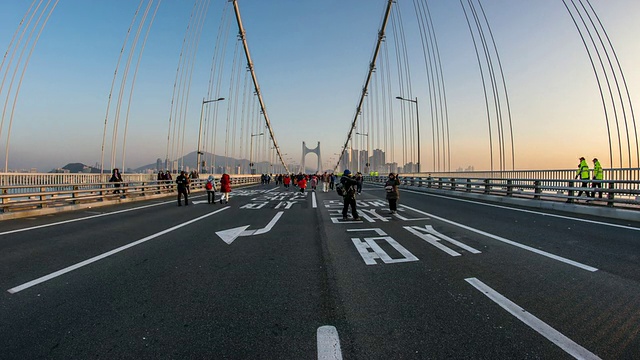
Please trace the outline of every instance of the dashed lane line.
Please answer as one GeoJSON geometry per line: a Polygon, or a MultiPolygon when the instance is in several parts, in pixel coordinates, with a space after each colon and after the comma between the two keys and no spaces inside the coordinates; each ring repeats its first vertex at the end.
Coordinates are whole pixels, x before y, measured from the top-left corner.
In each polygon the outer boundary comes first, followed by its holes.
{"type": "Polygon", "coordinates": [[[39,278],[15,287],[8,290],[9,293],[14,294],[34,286],[55,278],[77,269],[88,265],[120,252],[158,237],[174,231],[228,209],[230,207],[225,207],[215,211],[170,228],[123,246],[73,265],[57,271],[48,275],[39,278]]]}
{"type": "Polygon", "coordinates": [[[334,326],[325,325],[318,328],[317,331],[317,342],[318,360],[342,360],[342,355],[341,351],[340,342],[337,330],[334,326]]]}

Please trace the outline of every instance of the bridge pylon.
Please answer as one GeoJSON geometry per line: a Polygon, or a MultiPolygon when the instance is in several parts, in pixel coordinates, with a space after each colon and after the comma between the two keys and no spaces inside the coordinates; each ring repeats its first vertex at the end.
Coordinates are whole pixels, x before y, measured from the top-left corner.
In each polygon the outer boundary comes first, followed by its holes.
{"type": "Polygon", "coordinates": [[[306,144],[303,140],[302,145],[302,155],[301,164],[302,172],[306,172],[305,161],[306,155],[309,153],[315,153],[317,156],[317,166],[316,173],[321,171],[322,166],[320,147],[320,143],[318,140],[317,147],[313,149],[309,149],[306,145],[306,144]]]}

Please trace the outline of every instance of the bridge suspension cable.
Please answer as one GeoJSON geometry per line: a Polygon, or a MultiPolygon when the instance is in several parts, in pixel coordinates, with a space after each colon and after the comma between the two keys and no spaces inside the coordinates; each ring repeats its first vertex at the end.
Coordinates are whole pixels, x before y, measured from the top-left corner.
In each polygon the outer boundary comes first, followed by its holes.
{"type": "Polygon", "coordinates": [[[275,136],[266,108],[258,82],[253,63],[251,57],[246,37],[246,33],[243,26],[238,4],[238,0],[232,0],[238,26],[239,30],[239,35],[242,42],[247,62],[248,70],[250,71],[253,82],[255,92],[258,99],[266,127],[281,164],[282,164],[286,172],[289,172],[288,166],[285,162],[275,136]]]}

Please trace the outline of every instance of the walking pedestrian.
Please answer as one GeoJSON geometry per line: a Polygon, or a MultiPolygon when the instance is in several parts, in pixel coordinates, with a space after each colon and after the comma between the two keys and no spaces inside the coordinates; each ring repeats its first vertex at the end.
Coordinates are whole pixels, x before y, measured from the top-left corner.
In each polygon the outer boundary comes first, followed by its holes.
{"type": "MultiPolygon", "coordinates": [[[[579,160],[580,160],[580,164],[578,166],[578,170],[576,174],[575,179],[578,179],[580,176],[581,184],[582,182],[582,187],[587,188],[588,188],[589,178],[589,172],[590,170],[586,161],[584,157],[580,157],[579,160]]],[[[580,197],[583,192],[584,192],[587,197],[589,197],[589,191],[585,189],[586,190],[580,190],[578,193],[577,197],[580,197]]]]}
{"type": "Polygon", "coordinates": [[[221,178],[220,182],[222,197],[221,195],[220,203],[223,204],[223,200],[225,204],[227,204],[229,199],[229,194],[231,191],[231,183],[230,176],[226,173],[224,173],[221,178]]]}
{"type": "Polygon", "coordinates": [[[311,189],[315,192],[316,190],[318,180],[317,179],[316,175],[313,175],[310,180],[311,189]]]}
{"type": "Polygon", "coordinates": [[[114,187],[115,189],[113,193],[115,194],[120,193],[120,185],[123,181],[121,174],[118,168],[114,168],[112,171],[112,176],[109,181],[110,182],[115,182],[114,187]]]}
{"type": "Polygon", "coordinates": [[[357,181],[351,176],[351,172],[348,169],[344,171],[343,175],[340,180],[340,184],[342,185],[343,189],[343,202],[344,204],[342,212],[343,221],[348,220],[348,210],[350,206],[354,222],[360,220],[357,212],[356,203],[356,193],[357,181]]]}
{"type": "MultiPolygon", "coordinates": [[[[602,189],[603,171],[603,169],[598,159],[594,157],[593,161],[594,165],[593,171],[593,175],[592,179],[594,180],[592,183],[592,187],[593,191],[591,195],[591,197],[595,197],[595,193],[596,193],[595,189],[596,187],[602,189]]],[[[602,190],[598,191],[599,195],[599,198],[602,198],[602,190]]]]}
{"type": "Polygon", "coordinates": [[[189,206],[188,199],[188,179],[185,173],[185,171],[181,171],[179,176],[176,179],[178,194],[177,196],[178,206],[182,206],[181,199],[184,194],[185,202],[185,206],[189,206]]]}
{"type": "Polygon", "coordinates": [[[391,214],[396,214],[397,210],[397,202],[399,198],[399,193],[398,186],[400,185],[400,181],[398,179],[398,174],[390,173],[388,178],[385,184],[386,198],[388,201],[391,214]]]}
{"type": "Polygon", "coordinates": [[[330,174],[329,186],[331,191],[335,190],[334,189],[335,183],[337,179],[336,175],[332,173],[333,174],[330,174]]]}
{"type": "Polygon", "coordinates": [[[211,204],[215,204],[215,188],[216,188],[215,184],[215,180],[213,176],[214,175],[210,175],[207,180],[206,185],[205,183],[205,188],[207,192],[208,203],[211,204]]]}
{"type": "Polygon", "coordinates": [[[300,192],[304,193],[307,186],[307,181],[305,177],[302,177],[302,179],[298,180],[298,185],[300,189],[300,192]]]}

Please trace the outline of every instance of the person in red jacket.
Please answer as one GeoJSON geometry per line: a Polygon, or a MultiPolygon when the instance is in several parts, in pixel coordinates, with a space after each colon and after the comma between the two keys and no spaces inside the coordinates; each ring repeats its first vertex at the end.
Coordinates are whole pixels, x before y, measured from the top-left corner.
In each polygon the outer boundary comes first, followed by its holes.
{"type": "Polygon", "coordinates": [[[300,189],[300,192],[305,192],[305,189],[307,185],[307,181],[306,178],[303,177],[301,180],[298,180],[298,185],[300,189]]]}
{"type": "Polygon", "coordinates": [[[220,183],[222,196],[220,200],[220,204],[226,203],[224,204],[228,203],[229,198],[229,194],[231,191],[231,184],[230,177],[228,174],[224,173],[221,178],[220,183]]]}
{"type": "Polygon", "coordinates": [[[288,191],[289,185],[290,187],[291,180],[290,176],[287,174],[286,174],[283,179],[284,186],[288,191]]]}

